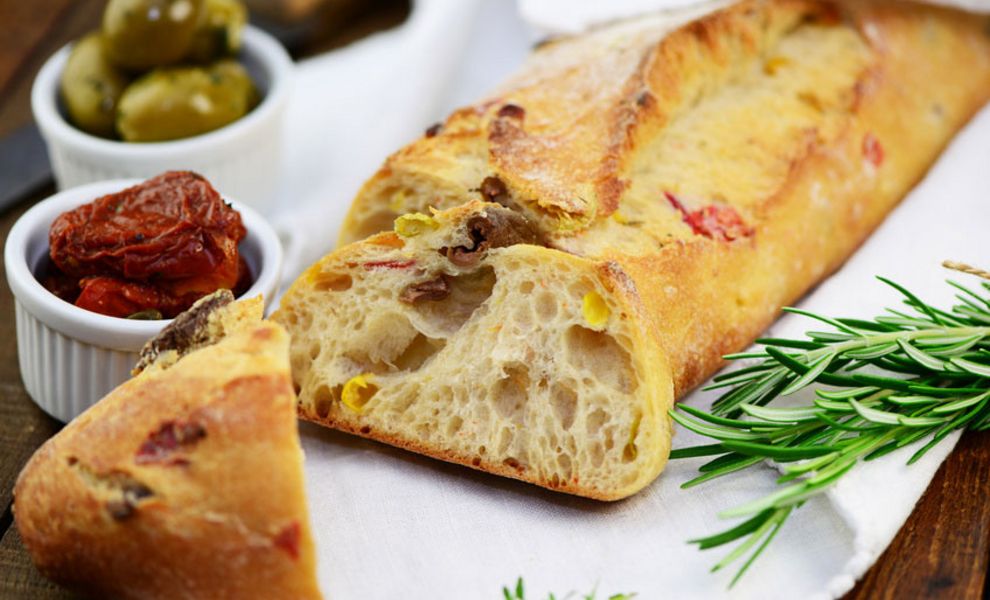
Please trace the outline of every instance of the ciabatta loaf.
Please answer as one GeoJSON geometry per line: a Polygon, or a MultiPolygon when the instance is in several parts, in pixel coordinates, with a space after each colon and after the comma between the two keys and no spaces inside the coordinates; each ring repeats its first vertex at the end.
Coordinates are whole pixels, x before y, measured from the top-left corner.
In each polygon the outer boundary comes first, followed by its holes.
{"type": "MultiPolygon", "coordinates": [[[[700,383],[722,364],[720,356],[748,345],[779,312],[844,261],[923,174],[955,132],[990,98],[990,36],[986,17],[897,0],[745,0],[670,32],[663,21],[646,17],[540,47],[513,78],[481,103],[462,109],[390,158],[358,193],[340,239],[347,243],[420,218],[403,215],[466,205],[479,199],[500,204],[532,225],[531,242],[487,251],[491,274],[434,301],[447,287],[435,277],[460,273],[450,253],[388,234],[333,253],[300,279],[277,317],[293,334],[293,369],[305,417],[429,454],[600,499],[626,496],[653,478],[664,459],[643,452],[666,452],[667,443],[638,444],[636,458],[623,465],[621,448],[637,435],[666,436],[667,424],[634,417],[700,383]],[[600,330],[581,325],[576,292],[591,278],[592,268],[609,273],[595,288],[619,320],[600,330]],[[579,413],[566,438],[544,408],[565,381],[579,413]],[[576,347],[621,348],[623,361],[587,360],[586,376],[570,370],[576,347]],[[372,395],[364,413],[348,408],[348,390],[372,395]],[[452,315],[436,330],[416,310],[452,315]],[[422,308],[402,302],[402,293],[412,284],[426,285],[414,294],[422,308]],[[604,410],[615,429],[599,426],[585,408],[604,410]],[[610,386],[623,371],[633,373],[634,387],[610,386]],[[492,406],[522,406],[492,420],[492,406]],[[552,302],[531,294],[544,281],[552,302]],[[611,447],[597,471],[597,447],[611,447]],[[403,362],[407,348],[416,357],[413,371],[403,362]],[[517,324],[536,314],[532,331],[517,324]],[[540,306],[553,306],[552,318],[541,317],[540,306]],[[555,452],[568,469],[553,470],[555,452]]],[[[456,219],[444,211],[437,216],[443,236],[456,219]]]]}
{"type": "MultiPolygon", "coordinates": [[[[203,312],[185,322],[186,331],[172,330],[158,347],[167,353],[80,416],[39,449],[20,474],[15,489],[14,515],[19,533],[39,570],[51,579],[99,598],[150,598],[313,599],[321,597],[315,579],[315,556],[304,493],[302,465],[288,355],[289,336],[279,325],[260,322],[261,302],[231,307],[216,319],[203,312]],[[190,352],[175,340],[216,343],[190,352]]],[[[191,310],[212,308],[206,298],[191,310]]]]}
{"type": "Polygon", "coordinates": [[[952,135],[990,98],[990,21],[987,17],[899,0],[746,0],[668,33],[665,21],[646,17],[541,46],[514,77],[483,101],[454,113],[446,122],[392,156],[356,196],[340,237],[343,244],[385,229],[402,213],[455,206],[480,198],[503,203],[531,219],[550,246],[597,261],[615,261],[634,282],[649,313],[656,317],[679,395],[702,381],[721,364],[721,355],[747,345],[789,303],[842,263],[932,164],[952,135]]]}

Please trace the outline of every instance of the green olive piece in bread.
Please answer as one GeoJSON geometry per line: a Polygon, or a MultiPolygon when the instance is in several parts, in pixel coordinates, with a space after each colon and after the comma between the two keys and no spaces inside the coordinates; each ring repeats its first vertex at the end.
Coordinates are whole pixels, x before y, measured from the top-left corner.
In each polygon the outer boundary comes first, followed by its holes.
{"type": "Polygon", "coordinates": [[[206,0],[192,42],[191,48],[187,58],[193,62],[204,63],[235,54],[241,48],[242,34],[248,15],[246,7],[238,0],[206,0]]]}
{"type": "Polygon", "coordinates": [[[180,62],[189,53],[204,4],[203,0],[109,0],[103,15],[103,29],[107,56],[115,64],[122,68],[133,71],[141,71],[180,62]]]}
{"type": "Polygon", "coordinates": [[[100,33],[94,32],[80,39],[73,47],[61,76],[60,93],[70,120],[74,125],[85,132],[104,137],[114,137],[114,125],[117,106],[120,98],[129,82],[129,78],[106,59],[102,50],[102,41],[100,33]]]}
{"type": "Polygon", "coordinates": [[[257,103],[257,92],[247,70],[234,60],[221,60],[207,67],[177,67],[156,69],[136,81],[126,89],[119,105],[117,127],[125,141],[136,142],[164,141],[185,138],[215,130],[244,116],[257,103]]]}

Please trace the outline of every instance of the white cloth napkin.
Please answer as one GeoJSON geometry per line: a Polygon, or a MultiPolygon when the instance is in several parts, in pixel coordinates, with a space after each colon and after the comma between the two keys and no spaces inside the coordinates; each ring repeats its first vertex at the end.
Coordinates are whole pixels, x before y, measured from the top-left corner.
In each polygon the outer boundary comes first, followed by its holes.
{"type": "MultiPolygon", "coordinates": [[[[579,33],[595,25],[618,19],[631,17],[637,15],[661,11],[677,12],[686,9],[707,12],[731,3],[731,0],[611,0],[604,2],[597,0],[518,0],[520,11],[526,20],[535,27],[549,34],[579,33]]],[[[931,3],[966,9],[971,11],[990,12],[990,0],[926,0],[931,3]]]]}
{"type": "MultiPolygon", "coordinates": [[[[627,502],[604,504],[567,497],[304,424],[307,489],[319,551],[319,578],[326,595],[338,599],[499,598],[501,587],[524,575],[530,596],[541,599],[552,590],[559,597],[569,591],[638,592],[640,598],[836,598],[850,589],[890,542],[958,438],[949,438],[919,463],[905,467],[911,448],[853,470],[832,492],[801,507],[735,590],[725,591],[732,572],[711,575],[708,570],[727,550],[700,552],[685,541],[726,528],[715,513],[773,491],[775,474],[769,467],[739,474],[685,492],[677,486],[693,476],[699,460],[673,462],[655,483],[627,502]]],[[[352,195],[388,154],[456,106],[473,100],[498,83],[522,60],[536,36],[505,0],[420,0],[408,24],[300,65],[296,93],[288,115],[283,209],[274,217],[288,246],[287,280],[331,247],[352,195]]],[[[872,277],[878,273],[892,277],[942,306],[952,302],[939,264],[945,257],[990,266],[984,241],[990,222],[983,175],[990,160],[990,112],[988,108],[958,137],[926,179],[838,274],[825,281],[800,306],[829,314],[870,317],[899,300],[872,277]]],[[[772,326],[773,335],[798,335],[811,324],[788,316],[772,326]]],[[[704,442],[688,432],[678,433],[675,448],[704,442]]],[[[698,392],[685,401],[706,407],[712,396],[698,392]]],[[[521,0],[523,12],[533,19],[535,0],[521,0]]],[[[567,2],[568,9],[577,12],[587,3],[567,2]]]]}

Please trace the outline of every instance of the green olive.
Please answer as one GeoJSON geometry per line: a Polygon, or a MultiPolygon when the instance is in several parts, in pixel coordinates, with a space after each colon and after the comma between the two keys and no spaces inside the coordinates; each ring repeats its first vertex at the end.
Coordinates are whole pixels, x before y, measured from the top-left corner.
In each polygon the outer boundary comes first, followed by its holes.
{"type": "Polygon", "coordinates": [[[127,76],[106,60],[102,49],[103,45],[100,33],[91,33],[81,39],[74,45],[61,76],[60,86],[61,96],[71,122],[80,129],[92,134],[105,137],[113,137],[116,112],[119,100],[128,82],[127,76]]]}
{"type": "Polygon", "coordinates": [[[203,7],[204,0],[109,0],[103,15],[103,28],[106,52],[110,60],[122,68],[138,71],[175,63],[183,59],[191,49],[192,42],[203,7]]]}
{"type": "Polygon", "coordinates": [[[234,54],[240,49],[242,32],[247,20],[247,8],[238,0],[206,0],[192,42],[190,51],[187,57],[193,61],[203,63],[234,54]]]}
{"type": "Polygon", "coordinates": [[[225,59],[204,67],[176,67],[155,69],[129,86],[119,102],[117,129],[126,141],[141,142],[163,141],[195,136],[224,126],[244,116],[257,103],[257,92],[249,75],[244,67],[232,59],[225,59]]]}

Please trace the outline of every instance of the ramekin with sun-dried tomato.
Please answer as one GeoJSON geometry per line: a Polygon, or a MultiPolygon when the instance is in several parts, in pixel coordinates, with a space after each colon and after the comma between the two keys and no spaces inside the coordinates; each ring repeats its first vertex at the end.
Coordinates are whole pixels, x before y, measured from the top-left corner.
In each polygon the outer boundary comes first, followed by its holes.
{"type": "Polygon", "coordinates": [[[49,253],[51,261],[39,275],[45,287],[64,300],[91,311],[110,316],[154,319],[171,318],[190,307],[197,299],[222,288],[231,289],[237,296],[250,286],[251,272],[237,249],[246,234],[240,214],[225,202],[205,178],[190,172],[168,172],[139,184],[99,198],[59,215],[52,224],[49,235],[49,253]]]}
{"type": "Polygon", "coordinates": [[[203,178],[189,173],[169,173],[145,182],[123,181],[100,182],[66,190],[33,206],[15,223],[3,248],[7,279],[15,298],[19,364],[27,392],[45,411],[64,422],[72,419],[128,377],[141,347],[169,322],[164,318],[175,314],[202,296],[219,288],[234,288],[242,299],[262,295],[269,301],[277,290],[283,253],[275,231],[257,212],[233,200],[222,198],[203,178]]]}

